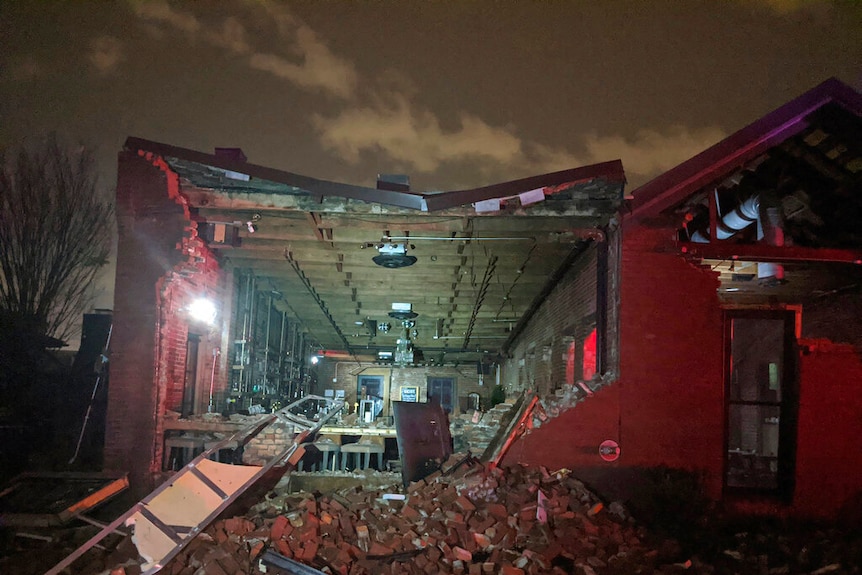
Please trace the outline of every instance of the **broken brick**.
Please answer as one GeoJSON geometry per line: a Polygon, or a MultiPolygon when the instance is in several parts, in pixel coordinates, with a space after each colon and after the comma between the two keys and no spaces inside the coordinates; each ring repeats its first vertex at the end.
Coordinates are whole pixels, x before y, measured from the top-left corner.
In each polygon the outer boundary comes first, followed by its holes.
{"type": "Polygon", "coordinates": [[[472,511],[476,509],[475,505],[467,498],[462,495],[455,500],[455,504],[464,511],[472,511]]]}
{"type": "Polygon", "coordinates": [[[272,540],[277,540],[281,539],[285,532],[285,528],[289,526],[289,520],[284,516],[282,515],[277,517],[271,528],[270,532],[270,536],[272,540]]]}

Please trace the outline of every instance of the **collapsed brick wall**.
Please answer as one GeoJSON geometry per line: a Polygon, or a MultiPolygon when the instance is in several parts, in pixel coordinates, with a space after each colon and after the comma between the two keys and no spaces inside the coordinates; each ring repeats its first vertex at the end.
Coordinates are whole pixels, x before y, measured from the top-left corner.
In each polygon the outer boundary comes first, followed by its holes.
{"type": "MultiPolygon", "coordinates": [[[[623,239],[618,280],[620,305],[618,328],[609,317],[609,331],[618,329],[619,353],[618,380],[595,391],[591,397],[565,385],[561,392],[571,398],[562,402],[547,398],[542,405],[554,406],[551,416],[514,446],[506,461],[574,469],[578,475],[605,487],[609,494],[625,498],[632,470],[664,464],[695,471],[709,470],[707,492],[714,498],[720,497],[724,437],[722,316],[716,292],[718,284],[716,274],[657,248],[666,239],[663,230],[627,229],[623,239]],[[599,454],[599,445],[606,440],[616,441],[620,447],[619,459],[607,462],[599,454]]],[[[560,322],[545,322],[545,333],[531,331],[531,337],[552,338],[560,322]]],[[[562,292],[577,290],[577,282],[562,282],[560,300],[567,301],[562,292]]],[[[612,248],[609,252],[610,263],[617,252],[612,248]]],[[[609,379],[617,377],[617,372],[611,371],[609,379]]],[[[557,311],[565,317],[565,308],[557,311]]],[[[613,306],[613,289],[609,289],[613,306]]]]}
{"type": "Polygon", "coordinates": [[[271,424],[244,446],[242,457],[242,464],[263,466],[274,457],[288,449],[294,442],[295,435],[293,426],[282,422],[276,422],[271,424]]]}
{"type": "MultiPolygon", "coordinates": [[[[668,248],[668,230],[639,227],[626,230],[621,257],[619,325],[620,358],[619,380],[587,397],[575,392],[576,409],[548,412],[551,417],[513,446],[507,461],[570,468],[592,485],[600,485],[604,494],[625,499],[636,487],[643,469],[664,465],[697,472],[703,475],[706,494],[713,499],[722,499],[725,452],[725,405],[723,304],[717,293],[717,275],[706,267],[692,264],[668,248]],[[598,445],[607,438],[619,442],[620,459],[605,463],[599,456],[598,445]]],[[[854,291],[798,302],[763,298],[763,304],[802,304],[802,335],[799,359],[799,402],[794,496],[790,505],[759,498],[733,499],[735,510],[819,517],[831,517],[862,494],[862,458],[854,451],[847,451],[847,443],[862,432],[862,414],[860,333],[862,296],[854,291]]],[[[546,401],[541,404],[571,406],[569,402],[546,401]]]]}

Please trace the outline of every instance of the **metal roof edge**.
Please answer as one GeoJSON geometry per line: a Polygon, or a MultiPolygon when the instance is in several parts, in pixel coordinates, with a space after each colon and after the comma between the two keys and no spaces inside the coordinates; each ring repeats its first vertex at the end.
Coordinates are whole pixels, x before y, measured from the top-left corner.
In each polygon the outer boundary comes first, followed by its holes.
{"type": "Polygon", "coordinates": [[[695,191],[700,187],[722,175],[722,171],[728,171],[762,153],[770,146],[791,136],[804,128],[804,118],[814,111],[831,102],[839,103],[848,110],[862,116],[862,94],[835,78],[831,78],[739,130],[726,138],[655,178],[632,192],[631,211],[626,219],[632,220],[656,214],[695,191]]]}

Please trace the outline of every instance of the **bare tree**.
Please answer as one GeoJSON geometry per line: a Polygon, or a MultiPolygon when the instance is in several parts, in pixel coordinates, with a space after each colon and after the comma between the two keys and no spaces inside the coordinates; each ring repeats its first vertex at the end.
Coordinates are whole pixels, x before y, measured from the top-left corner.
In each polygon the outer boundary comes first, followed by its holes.
{"type": "Polygon", "coordinates": [[[53,134],[32,146],[22,146],[11,159],[0,155],[0,330],[13,339],[53,337],[62,340],[70,335],[78,318],[92,303],[94,282],[101,267],[106,264],[111,249],[113,233],[113,206],[99,192],[93,154],[84,148],[65,148],[53,134]]]}

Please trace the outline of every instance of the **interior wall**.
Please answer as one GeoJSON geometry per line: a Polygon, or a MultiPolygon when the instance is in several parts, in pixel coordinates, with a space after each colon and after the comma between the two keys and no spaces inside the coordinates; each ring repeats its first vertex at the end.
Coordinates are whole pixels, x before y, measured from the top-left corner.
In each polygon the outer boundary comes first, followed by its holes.
{"type": "MultiPolygon", "coordinates": [[[[545,396],[562,387],[566,383],[569,342],[581,342],[596,325],[596,286],[598,246],[592,243],[579,257],[571,268],[539,307],[510,350],[509,355],[503,362],[502,383],[507,395],[516,395],[526,389],[534,390],[541,396],[545,396]]],[[[582,374],[577,369],[574,377],[581,380],[582,374]]]]}
{"type": "Polygon", "coordinates": [[[212,385],[214,395],[225,388],[225,359],[221,357],[221,349],[227,346],[224,315],[229,317],[230,295],[230,281],[226,281],[227,274],[220,269],[212,255],[202,261],[184,265],[184,273],[173,270],[163,277],[160,295],[160,335],[158,343],[158,388],[161,400],[156,411],[161,418],[168,411],[180,413],[186,384],[187,344],[189,332],[196,334],[200,337],[195,385],[196,395],[193,414],[199,415],[207,412],[209,401],[209,390],[212,385]],[[206,297],[215,303],[218,309],[216,321],[213,325],[191,318],[187,310],[192,302],[201,297],[206,297]]]}
{"type": "Polygon", "coordinates": [[[353,413],[358,401],[357,394],[358,378],[362,375],[383,375],[386,393],[382,414],[385,418],[392,415],[391,401],[399,401],[401,386],[416,387],[418,391],[418,401],[425,402],[428,396],[427,381],[429,377],[454,378],[456,402],[454,414],[461,413],[470,393],[479,393],[482,409],[490,407],[491,394],[494,386],[494,375],[484,375],[481,380],[475,364],[467,364],[460,366],[418,366],[402,367],[376,364],[369,362],[358,362],[336,361],[325,359],[318,366],[317,388],[315,393],[322,395],[327,389],[336,390],[343,390],[347,405],[345,413],[353,413]]]}

